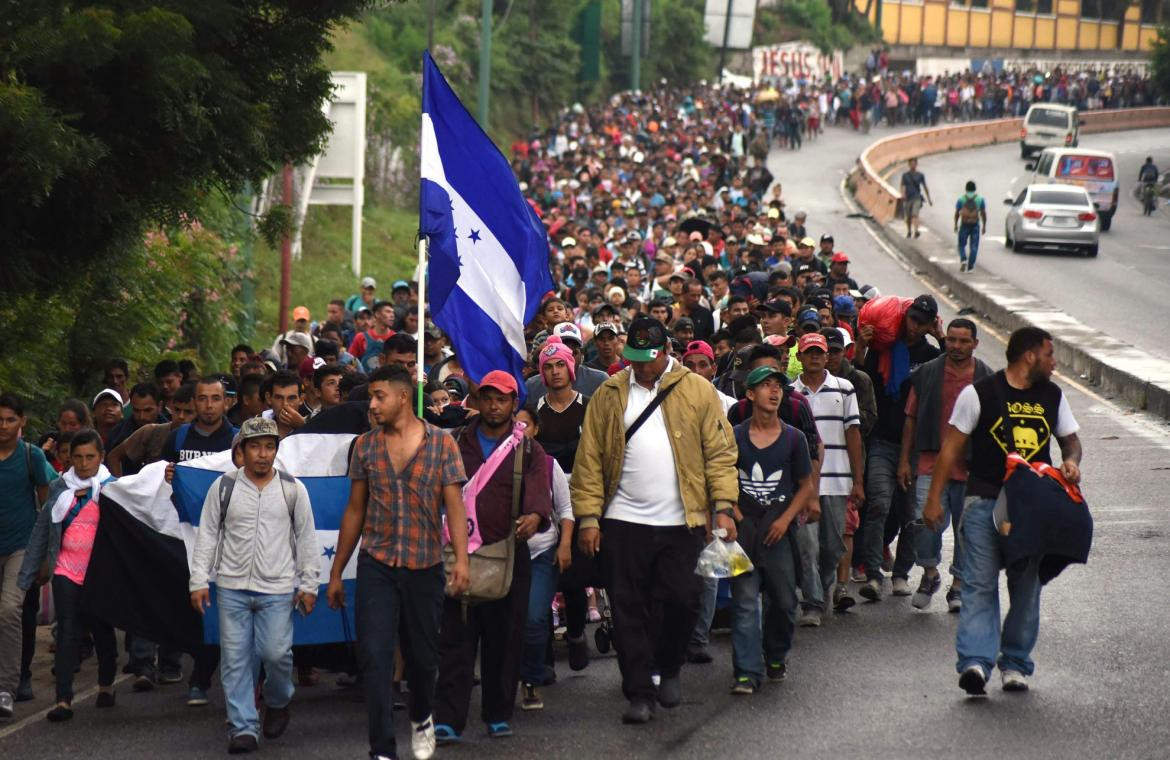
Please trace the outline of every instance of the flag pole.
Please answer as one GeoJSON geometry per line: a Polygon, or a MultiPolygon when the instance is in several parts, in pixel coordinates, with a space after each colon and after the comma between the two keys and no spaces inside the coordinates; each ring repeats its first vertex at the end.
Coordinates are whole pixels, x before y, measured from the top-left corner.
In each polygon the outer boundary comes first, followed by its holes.
{"type": "Polygon", "coordinates": [[[424,416],[423,404],[424,388],[425,382],[423,378],[424,360],[425,323],[424,319],[426,290],[426,260],[427,238],[421,234],[418,241],[419,261],[417,273],[418,281],[418,304],[417,321],[418,325],[417,356],[418,389],[417,398],[417,417],[422,420],[424,416]]]}

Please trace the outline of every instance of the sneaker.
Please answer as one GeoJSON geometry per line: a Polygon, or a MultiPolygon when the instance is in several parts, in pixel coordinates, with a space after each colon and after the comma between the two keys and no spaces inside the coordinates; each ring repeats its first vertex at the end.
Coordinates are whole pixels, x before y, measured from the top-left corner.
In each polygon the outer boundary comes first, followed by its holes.
{"type": "Polygon", "coordinates": [[[144,673],[138,675],[135,679],[132,685],[133,692],[145,692],[153,690],[156,684],[154,680],[150,675],[144,673]]]}
{"type": "Polygon", "coordinates": [[[258,741],[257,737],[250,734],[238,734],[229,740],[228,751],[229,754],[244,754],[253,752],[258,749],[258,741]]]}
{"type": "Polygon", "coordinates": [[[621,719],[623,724],[644,724],[649,722],[654,716],[654,709],[653,704],[645,700],[636,699],[631,701],[623,714],[621,719]]]}
{"type": "Polygon", "coordinates": [[[73,715],[73,710],[68,706],[57,704],[46,714],[46,719],[52,722],[63,722],[72,719],[73,715]]]}
{"type": "Polygon", "coordinates": [[[985,687],[987,679],[982,667],[978,665],[970,665],[962,673],[959,680],[959,685],[970,697],[981,697],[986,696],[986,692],[985,687]]]}
{"type": "Polygon", "coordinates": [[[587,614],[588,622],[597,623],[601,621],[602,617],[599,611],[596,607],[590,607],[587,614]]]}
{"type": "Polygon", "coordinates": [[[863,566],[860,566],[852,569],[850,578],[852,582],[859,583],[867,583],[867,577],[866,572],[863,566]]]}
{"type": "Polygon", "coordinates": [[[544,709],[544,703],[535,685],[531,683],[522,683],[522,701],[521,708],[525,711],[532,711],[544,709]]]}
{"type": "Polygon", "coordinates": [[[181,670],[162,669],[160,672],[159,683],[164,684],[171,684],[181,682],[183,679],[181,670]]]}
{"type": "Polygon", "coordinates": [[[967,265],[966,261],[961,261],[959,269],[960,273],[964,273],[968,271],[967,265]]]}
{"type": "Polygon", "coordinates": [[[897,596],[910,596],[912,593],[909,586],[908,579],[896,575],[892,580],[892,595],[897,596]]]}
{"type": "Polygon", "coordinates": [[[874,602],[882,600],[882,582],[877,579],[873,579],[866,582],[859,590],[859,594],[868,601],[874,602]]]}
{"type": "Polygon", "coordinates": [[[956,613],[960,612],[962,607],[961,590],[956,588],[952,585],[948,590],[945,597],[948,607],[948,612],[952,613],[956,613]]]}
{"type": "Polygon", "coordinates": [[[713,662],[713,658],[706,650],[704,646],[696,645],[691,645],[688,649],[686,657],[687,662],[693,664],[709,664],[713,662]]]}
{"type": "Polygon", "coordinates": [[[11,693],[4,691],[0,693],[0,718],[12,718],[14,711],[14,698],[11,693]]]}
{"type": "Polygon", "coordinates": [[[206,691],[196,686],[191,686],[187,695],[187,705],[190,707],[197,707],[209,705],[209,700],[206,691]]]}
{"type": "Polygon", "coordinates": [[[835,612],[842,613],[846,611],[855,605],[856,601],[850,593],[847,587],[843,584],[838,584],[833,595],[833,606],[835,612]]]}
{"type": "Polygon", "coordinates": [[[924,610],[929,607],[934,594],[941,588],[941,576],[937,574],[930,576],[924,574],[916,591],[913,596],[911,603],[913,607],[920,610],[924,610]]]}
{"type": "Polygon", "coordinates": [[[682,702],[681,687],[680,679],[678,675],[671,677],[662,677],[658,685],[657,700],[660,705],[668,709],[676,707],[682,702]]]}
{"type": "Polygon", "coordinates": [[[290,719],[290,711],[288,705],[282,708],[268,707],[264,710],[262,729],[265,739],[274,739],[279,737],[284,733],[288,726],[290,719]]]}
{"type": "Polygon", "coordinates": [[[1018,671],[1010,669],[1001,669],[1001,675],[1002,689],[1007,692],[1023,692],[1028,691],[1029,687],[1025,675],[1018,671]]]}
{"type": "Polygon", "coordinates": [[[574,671],[580,671],[585,669],[589,664],[590,659],[589,646],[583,634],[576,639],[568,639],[569,647],[569,661],[570,669],[574,671]]]}
{"type": "Polygon", "coordinates": [[[797,624],[802,627],[820,627],[822,622],[822,613],[817,610],[810,609],[802,611],[798,619],[797,624]]]}
{"type": "Polygon", "coordinates": [[[513,736],[513,732],[508,722],[503,721],[488,724],[488,733],[489,737],[494,739],[503,738],[507,738],[513,736]]]}
{"type": "Polygon", "coordinates": [[[116,702],[116,698],[114,692],[99,691],[95,704],[97,708],[111,708],[115,706],[116,702]]]}
{"type": "Polygon", "coordinates": [[[747,676],[742,676],[737,678],[730,690],[731,695],[749,695],[754,694],[757,690],[756,685],[747,676]]]}
{"type": "Polygon", "coordinates": [[[429,760],[434,754],[436,747],[436,737],[434,724],[432,719],[429,715],[425,720],[419,723],[411,721],[411,749],[416,760],[429,760]]]}
{"type": "Polygon", "coordinates": [[[786,679],[786,662],[769,662],[766,667],[766,675],[769,680],[778,682],[786,679]]]}
{"type": "Polygon", "coordinates": [[[35,698],[30,678],[21,678],[15,694],[15,701],[20,702],[31,701],[35,698]]]}
{"type": "Polygon", "coordinates": [[[883,551],[882,571],[886,573],[892,573],[894,565],[894,559],[890,551],[889,546],[886,546],[883,551]]]}

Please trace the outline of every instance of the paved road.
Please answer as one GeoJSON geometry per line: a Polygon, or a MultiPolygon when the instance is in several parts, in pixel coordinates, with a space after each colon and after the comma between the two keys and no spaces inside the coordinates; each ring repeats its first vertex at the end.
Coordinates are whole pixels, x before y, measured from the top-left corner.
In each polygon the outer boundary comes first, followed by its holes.
{"type": "MultiPolygon", "coordinates": [[[[1099,256],[1094,260],[1071,254],[1039,252],[1014,253],[1004,246],[1005,195],[1014,188],[1013,197],[1028,183],[1030,175],[1015,143],[923,158],[920,163],[936,204],[924,209],[923,222],[949,244],[956,240],[952,231],[955,199],[962,193],[966,180],[974,179],[988,204],[988,236],[979,252],[978,265],[1112,337],[1119,338],[1161,358],[1170,358],[1170,301],[1166,287],[1170,280],[1170,215],[1143,217],[1137,200],[1131,196],[1139,168],[1149,154],[1161,167],[1170,163],[1170,128],[1086,135],[1081,138],[1081,147],[1113,152],[1120,165],[1121,191],[1120,208],[1110,231],[1102,233],[1099,256]]],[[[958,268],[957,253],[949,252],[958,268]]],[[[895,186],[900,170],[893,175],[895,186]]]]}
{"type": "MultiPolygon", "coordinates": [[[[545,690],[546,710],[516,715],[514,739],[493,743],[473,723],[463,746],[439,751],[441,757],[574,758],[594,757],[747,758],[940,758],[1165,758],[1170,737],[1166,630],[1170,629],[1170,607],[1161,603],[1164,578],[1170,576],[1170,519],[1163,507],[1170,477],[1166,464],[1167,428],[1063,382],[1083,431],[1086,491],[1096,517],[1097,537],[1090,565],[1071,568],[1044,591],[1037,672],[1028,695],[1006,695],[995,688],[986,702],[969,702],[955,684],[953,642],[956,617],[946,613],[939,599],[927,613],[913,611],[904,597],[862,606],[819,629],[799,629],[788,681],[747,699],[727,694],[731,673],[727,636],[715,636],[715,664],[684,669],[685,704],[645,727],[623,727],[617,719],[623,706],[613,657],[598,658],[582,675],[570,674],[563,661],[557,666],[562,682],[545,690]]],[[[31,759],[76,756],[134,758],[219,756],[225,745],[221,693],[214,688],[210,709],[188,710],[177,686],[138,696],[122,686],[116,710],[99,713],[87,699],[70,725],[51,725],[34,715],[12,734],[0,725],[0,757],[31,759]]],[[[808,209],[812,231],[833,230],[841,248],[852,255],[857,276],[891,293],[915,294],[929,288],[879,247],[862,222],[848,219],[836,186],[867,138],[836,132],[798,154],[773,153],[771,165],[792,205],[808,209]]],[[[329,758],[365,757],[365,718],[361,706],[323,686],[299,690],[288,735],[262,749],[266,757],[329,758]]],[[[990,362],[1002,365],[1003,344],[985,331],[979,353],[990,362]]],[[[78,687],[94,683],[89,665],[78,687]]],[[[945,319],[954,316],[955,305],[943,302],[945,319]]],[[[400,736],[406,735],[405,717],[400,714],[400,736]]]]}

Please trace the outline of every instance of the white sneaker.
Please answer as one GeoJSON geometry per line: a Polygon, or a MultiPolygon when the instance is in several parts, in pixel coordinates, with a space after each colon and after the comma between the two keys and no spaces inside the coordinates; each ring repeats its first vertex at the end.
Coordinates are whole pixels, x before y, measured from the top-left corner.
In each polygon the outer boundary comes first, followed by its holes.
{"type": "Polygon", "coordinates": [[[410,722],[412,732],[411,737],[411,747],[414,757],[418,760],[428,760],[433,757],[436,746],[436,740],[433,719],[429,716],[421,723],[410,722]]]}
{"type": "Polygon", "coordinates": [[[11,718],[14,713],[14,699],[12,694],[6,691],[0,691],[0,718],[11,718]]]}
{"type": "Polygon", "coordinates": [[[1008,669],[1006,670],[1001,670],[1001,680],[1003,690],[1009,692],[1023,692],[1029,689],[1025,674],[1015,670],[1008,669]]]}
{"type": "Polygon", "coordinates": [[[912,593],[907,579],[900,577],[893,577],[892,582],[892,595],[897,596],[908,596],[912,593]]]}

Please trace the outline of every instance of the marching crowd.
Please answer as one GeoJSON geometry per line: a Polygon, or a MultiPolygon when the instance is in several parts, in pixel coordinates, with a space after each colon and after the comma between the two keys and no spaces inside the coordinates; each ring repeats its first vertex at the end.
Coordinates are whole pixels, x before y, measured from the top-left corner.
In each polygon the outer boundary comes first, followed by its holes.
{"type": "MultiPolygon", "coordinates": [[[[0,717],[32,696],[30,676],[40,586],[51,582],[56,613],[54,722],[73,716],[73,672],[90,649],[99,661],[97,708],[114,707],[118,648],[114,630],[81,601],[104,485],[156,461],[180,462],[231,449],[237,466],[209,490],[191,561],[190,601],[201,613],[217,595],[221,645],[194,655],[187,704],[206,706],[218,660],[232,753],[247,752],[286,730],[294,687],[318,677],[292,646],[292,616],[348,605],[341,572],[356,551],[356,660],[342,678],[364,691],[372,757],[397,757],[392,710],[405,701],[415,758],[467,737],[472,689],[480,688],[480,717],[492,739],[512,735],[515,710],[543,709],[541,691],[557,681],[552,641],[554,606],[574,672],[589,667],[587,624],[600,618],[617,653],[626,724],[642,724],[680,703],[682,666],[712,663],[707,646],[720,583],[695,573],[699,557],[715,531],[738,544],[755,568],[729,579],[730,690],[745,697],[785,679],[798,625],[811,630],[893,594],[927,610],[938,593],[958,616],[957,667],[962,689],[979,696],[997,666],[1006,691],[1026,690],[1038,628],[1039,584],[1034,564],[1008,571],[1011,610],[1000,629],[999,549],[990,518],[1012,440],[1031,442],[1027,457],[1048,462],[1050,437],[1059,441],[1060,468],[1072,483],[1079,479],[1077,423],[1056,384],[1051,338],[1035,327],[1013,333],[1001,372],[974,358],[978,327],[962,317],[943,325],[933,296],[896,299],[863,282],[827,228],[790,202],[764,162],[771,141],[764,116],[745,91],[663,89],[617,95],[599,107],[568,109],[550,129],[510,147],[519,185],[548,230],[554,284],[525,335],[531,353],[523,384],[502,368],[473,381],[462,368],[451,337],[416,309],[419,283],[363,278],[357,295],[332,301],[317,321],[305,306],[269,348],[241,345],[207,374],[165,359],[143,373],[114,358],[92,403],[63,401],[53,430],[35,436],[18,393],[0,395],[0,717]],[[272,465],[286,437],[311,431],[354,432],[349,468],[350,493],[329,578],[318,577],[313,515],[304,486],[272,465]],[[1044,431],[1004,439],[1004,405],[1027,404],[1044,431]],[[948,569],[941,564],[946,526],[960,533],[948,569]],[[425,379],[422,420],[416,413],[418,379],[425,379]],[[748,148],[763,137],[764,156],[748,148]]],[[[181,652],[127,634],[135,691],[183,680],[181,652]]]]}

